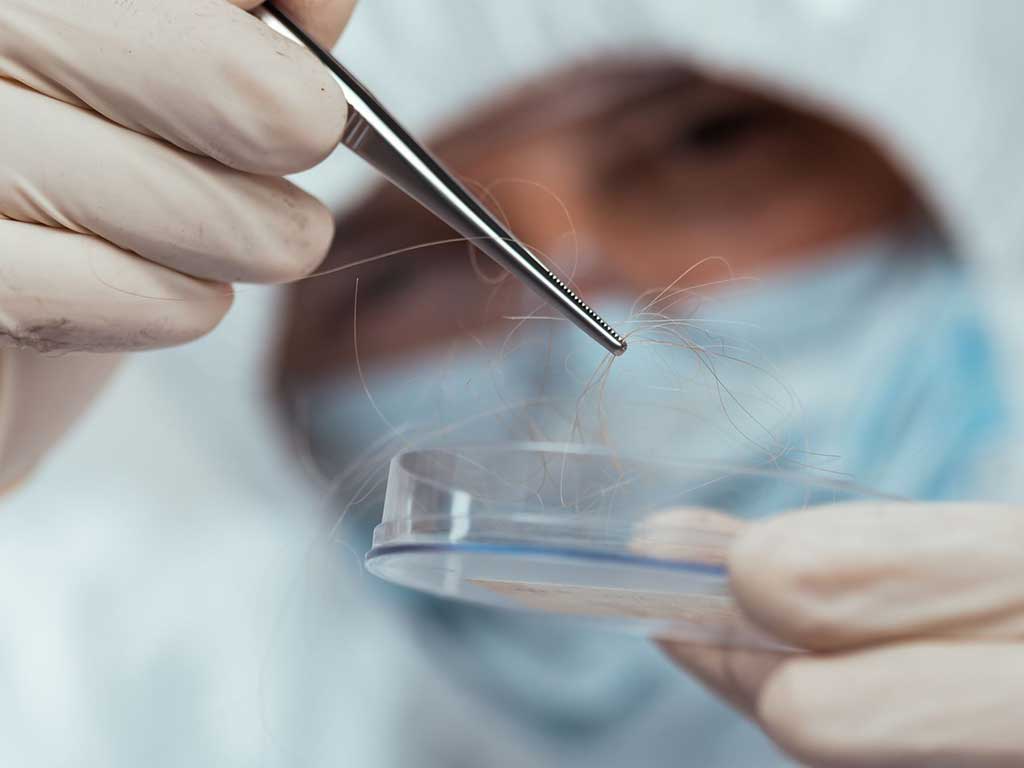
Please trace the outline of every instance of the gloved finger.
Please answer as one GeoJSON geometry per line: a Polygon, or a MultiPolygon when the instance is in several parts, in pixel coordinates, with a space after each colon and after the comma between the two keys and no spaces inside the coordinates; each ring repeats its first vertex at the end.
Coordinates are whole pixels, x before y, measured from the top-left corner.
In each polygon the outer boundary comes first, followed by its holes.
{"type": "Polygon", "coordinates": [[[5,257],[0,265],[0,345],[45,352],[62,351],[86,351],[103,352],[149,349],[179,344],[199,337],[215,327],[231,305],[232,295],[229,286],[198,280],[124,252],[97,238],[31,224],[0,220],[0,250],[5,257]]]}
{"type": "MultiPolygon", "coordinates": [[[[277,0],[279,7],[286,12],[311,36],[324,47],[331,47],[337,40],[352,14],[357,0],[277,0]]],[[[263,0],[231,0],[237,5],[248,10],[259,6],[263,0]]]]}
{"type": "MultiPolygon", "coordinates": [[[[729,543],[747,526],[744,521],[713,509],[693,507],[681,507],[662,511],[650,516],[635,528],[631,548],[649,556],[719,565],[725,565],[729,543]]],[[[658,644],[671,658],[713,691],[744,713],[751,715],[761,682],[784,655],[779,653],[752,651],[688,642],[662,641],[658,644]]],[[[739,627],[722,625],[723,613],[719,610],[714,619],[723,633],[733,632],[739,627]]]]}
{"type": "MultiPolygon", "coordinates": [[[[706,644],[708,637],[726,639],[745,628],[742,617],[732,610],[727,600],[714,600],[703,594],[694,595],[692,600],[685,600],[686,596],[673,594],[671,604],[681,610],[678,631],[685,636],[693,630],[694,642],[659,641],[660,647],[675,661],[738,709],[750,715],[759,682],[776,661],[778,654],[740,651],[706,644]]],[[[679,507],[657,512],[634,526],[631,550],[651,557],[724,566],[730,541],[746,526],[742,520],[709,508],[679,507]]]]}
{"type": "Polygon", "coordinates": [[[115,354],[71,354],[45,357],[30,350],[3,348],[0,352],[0,439],[0,496],[24,479],[44,454],[83,411],[113,374],[121,358],[115,354]]]}
{"type": "MultiPolygon", "coordinates": [[[[630,545],[632,551],[663,560],[672,560],[711,567],[707,570],[724,582],[725,572],[724,567],[730,543],[745,525],[743,521],[712,509],[697,507],[678,507],[656,512],[632,526],[630,545]]],[[[744,637],[760,634],[737,609],[729,595],[699,579],[688,587],[684,585],[664,592],[656,591],[647,596],[646,610],[650,618],[658,618],[663,624],[658,637],[665,640],[719,641],[725,643],[744,637]]]]}
{"type": "Polygon", "coordinates": [[[1019,727],[1019,714],[1024,708],[1024,686],[1018,673],[1024,666],[1024,651],[1019,645],[918,643],[883,647],[844,655],[794,657],[778,667],[765,681],[758,704],[758,717],[766,732],[784,749],[799,760],[823,768],[1006,768],[1024,765],[1024,730],[1019,727]]]}
{"type": "MultiPolygon", "coordinates": [[[[17,120],[0,120],[0,216],[97,235],[121,248],[194,276],[220,281],[278,282],[298,278],[314,269],[328,249],[333,232],[333,219],[322,204],[283,179],[245,174],[118,126],[91,112],[69,106],[11,82],[0,80],[0,114],[20,116],[17,120]]],[[[38,261],[39,255],[25,256],[38,261]]]]}
{"type": "Polygon", "coordinates": [[[707,688],[744,714],[753,717],[756,713],[756,703],[763,684],[777,667],[792,654],[782,652],[758,651],[686,643],[660,642],[660,646],[671,659],[696,678],[707,688]]]}
{"type": "MultiPolygon", "coordinates": [[[[206,155],[242,171],[280,175],[312,167],[335,147],[345,124],[346,104],[338,86],[314,56],[225,0],[134,0],[125,3],[102,0],[5,0],[0,6],[0,77],[19,81],[40,93],[91,109],[134,131],[158,136],[186,150],[206,155]]],[[[86,147],[70,132],[64,140],[86,147]]]]}
{"type": "Polygon", "coordinates": [[[713,509],[700,507],[677,507],[656,512],[634,525],[630,545],[633,550],[651,557],[673,560],[685,560],[724,566],[728,553],[729,543],[745,528],[745,523],[741,520],[713,509]]]}
{"type": "Polygon", "coordinates": [[[1015,507],[978,504],[880,504],[862,503],[809,509],[754,524],[737,539],[728,558],[732,589],[743,611],[767,631],[795,645],[818,650],[840,649],[911,636],[963,636],[1003,639],[1024,637],[1024,511],[1015,507]]]}

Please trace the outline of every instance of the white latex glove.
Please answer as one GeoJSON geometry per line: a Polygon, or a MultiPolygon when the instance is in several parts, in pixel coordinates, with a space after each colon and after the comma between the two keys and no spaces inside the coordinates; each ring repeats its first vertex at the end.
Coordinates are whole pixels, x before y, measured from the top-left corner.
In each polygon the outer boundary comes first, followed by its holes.
{"type": "Polygon", "coordinates": [[[1019,724],[1024,707],[1024,509],[976,504],[856,505],[814,508],[752,525],[736,540],[729,557],[731,584],[741,608],[753,621],[776,636],[811,652],[789,656],[666,644],[667,653],[754,719],[789,753],[808,765],[831,767],[989,767],[1024,765],[1024,728],[1019,724]]]}
{"type": "MultiPolygon", "coordinates": [[[[183,343],[212,330],[230,306],[232,282],[281,282],[305,275],[321,261],[333,233],[331,216],[321,204],[279,176],[315,165],[337,144],[347,110],[340,90],[315,58],[239,9],[259,4],[253,0],[98,0],[3,0],[0,4],[0,487],[22,476],[88,402],[116,365],[117,355],[73,354],[148,349],[183,343]]],[[[355,0],[281,0],[325,44],[338,36],[355,0]]]]}

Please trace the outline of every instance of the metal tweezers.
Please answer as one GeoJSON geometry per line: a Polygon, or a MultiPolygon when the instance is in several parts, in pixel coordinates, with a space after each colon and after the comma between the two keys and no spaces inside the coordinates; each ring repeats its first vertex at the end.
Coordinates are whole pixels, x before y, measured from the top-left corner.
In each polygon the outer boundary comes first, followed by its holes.
{"type": "Polygon", "coordinates": [[[415,141],[363,85],[330,54],[309,37],[294,21],[271,2],[267,2],[256,11],[259,18],[271,28],[312,52],[328,69],[341,88],[350,108],[341,143],[365,160],[391,182],[433,213],[495,261],[510,271],[558,309],[566,317],[614,355],[622,355],[627,343],[571,289],[501,225],[474,196],[465,189],[422,145],[415,141]]]}

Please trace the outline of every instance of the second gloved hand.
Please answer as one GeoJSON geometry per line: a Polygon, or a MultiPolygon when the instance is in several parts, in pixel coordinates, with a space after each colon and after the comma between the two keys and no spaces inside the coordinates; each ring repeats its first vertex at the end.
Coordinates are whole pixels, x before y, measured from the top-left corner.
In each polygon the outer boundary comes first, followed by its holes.
{"type": "Polygon", "coordinates": [[[732,588],[744,613],[775,636],[810,652],[791,656],[673,644],[665,646],[670,655],[709,686],[751,716],[786,750],[808,765],[832,768],[945,768],[951,766],[982,768],[1024,765],[1024,733],[1018,722],[1024,699],[1024,511],[1017,507],[976,504],[857,505],[814,508],[750,526],[737,540],[729,559],[732,588]]]}
{"type": "MultiPolygon", "coordinates": [[[[115,356],[40,357],[39,353],[110,352],[155,348],[192,340],[213,328],[230,306],[232,282],[280,282],[297,278],[316,268],[334,233],[330,214],[321,204],[279,176],[314,166],[337,144],[347,107],[333,80],[312,55],[268,29],[237,6],[253,7],[254,0],[131,0],[3,0],[0,11],[0,486],[22,475],[113,369],[115,356]]],[[[326,44],[338,35],[355,0],[294,0],[283,3],[326,44]]]]}

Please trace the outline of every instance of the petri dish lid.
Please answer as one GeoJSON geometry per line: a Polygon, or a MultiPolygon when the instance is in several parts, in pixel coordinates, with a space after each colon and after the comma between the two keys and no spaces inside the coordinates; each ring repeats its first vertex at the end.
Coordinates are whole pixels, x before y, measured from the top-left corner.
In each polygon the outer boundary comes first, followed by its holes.
{"type": "Polygon", "coordinates": [[[505,609],[537,611],[585,620],[647,637],[756,648],[785,647],[746,621],[730,596],[726,563],[728,547],[747,517],[763,516],[800,506],[853,499],[864,495],[852,485],[765,466],[664,460],[619,455],[602,448],[539,442],[422,448],[398,454],[390,464],[383,515],[366,558],[368,571],[387,581],[437,595],[505,609]]]}

